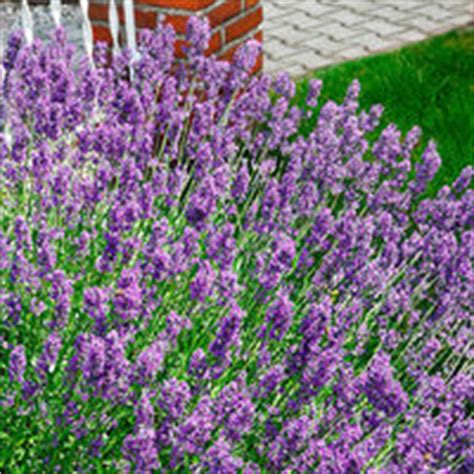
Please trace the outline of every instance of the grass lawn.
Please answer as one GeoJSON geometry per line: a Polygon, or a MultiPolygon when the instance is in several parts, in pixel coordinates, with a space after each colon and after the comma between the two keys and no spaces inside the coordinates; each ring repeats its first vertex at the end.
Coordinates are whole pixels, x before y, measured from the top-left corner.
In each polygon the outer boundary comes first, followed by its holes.
{"type": "MultiPolygon", "coordinates": [[[[321,102],[331,99],[337,101],[342,100],[346,90],[353,78],[359,78],[362,88],[360,99],[361,107],[368,109],[372,104],[381,103],[385,109],[382,126],[394,122],[404,134],[414,125],[419,125],[423,131],[423,146],[432,138],[436,140],[443,164],[431,186],[432,192],[453,181],[464,167],[474,162],[474,29],[470,28],[448,33],[417,44],[408,46],[394,52],[378,55],[316,71],[312,76],[322,79],[324,83],[321,102]]],[[[303,78],[299,86],[300,94],[305,94],[308,78],[303,78]]]]}

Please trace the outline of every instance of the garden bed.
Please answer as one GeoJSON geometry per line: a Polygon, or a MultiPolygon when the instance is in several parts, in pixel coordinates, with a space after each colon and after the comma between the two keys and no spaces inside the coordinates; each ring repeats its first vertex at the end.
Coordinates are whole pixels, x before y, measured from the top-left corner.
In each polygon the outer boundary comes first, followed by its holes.
{"type": "MultiPolygon", "coordinates": [[[[63,31],[56,31],[51,43],[26,46],[19,35],[11,36],[5,56],[0,151],[2,165],[0,254],[2,327],[0,337],[2,408],[0,470],[7,472],[54,472],[335,473],[472,473],[472,309],[474,278],[472,263],[474,207],[471,166],[464,169],[451,186],[429,188],[442,163],[434,140],[423,146],[418,126],[400,131],[394,123],[385,127],[381,104],[359,105],[360,83],[352,80],[344,95],[326,102],[323,83],[313,79],[294,107],[296,86],[288,75],[249,76],[261,48],[254,40],[239,50],[231,64],[203,56],[211,33],[207,23],[194,18],[187,29],[187,63],[177,68],[174,61],[174,31],[166,25],[142,34],[138,61],[125,51],[110,60],[106,46],[97,47],[93,64],[85,57],[76,68],[63,31]]],[[[393,103],[388,90],[380,102],[393,103]]],[[[328,71],[328,83],[337,81],[328,71]]]]}

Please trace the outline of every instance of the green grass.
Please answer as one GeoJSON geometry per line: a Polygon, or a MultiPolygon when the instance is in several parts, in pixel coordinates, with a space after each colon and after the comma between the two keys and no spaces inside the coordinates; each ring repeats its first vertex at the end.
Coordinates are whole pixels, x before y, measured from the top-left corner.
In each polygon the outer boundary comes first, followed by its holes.
{"type": "MultiPolygon", "coordinates": [[[[362,88],[360,99],[361,107],[367,109],[373,104],[380,103],[385,109],[381,126],[394,122],[404,134],[415,125],[419,125],[423,131],[422,147],[432,138],[436,141],[443,163],[431,186],[432,192],[446,184],[450,184],[459,174],[463,168],[474,161],[474,29],[468,28],[448,33],[417,44],[408,46],[394,52],[378,55],[316,71],[311,75],[324,81],[321,103],[331,99],[338,102],[343,99],[347,87],[354,78],[359,78],[362,88]]],[[[300,100],[306,94],[308,78],[303,78],[298,87],[300,100]]]]}

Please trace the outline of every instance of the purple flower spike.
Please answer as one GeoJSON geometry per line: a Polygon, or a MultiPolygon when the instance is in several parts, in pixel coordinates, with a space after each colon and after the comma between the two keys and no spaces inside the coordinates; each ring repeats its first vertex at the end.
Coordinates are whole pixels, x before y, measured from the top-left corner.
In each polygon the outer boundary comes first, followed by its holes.
{"type": "Polygon", "coordinates": [[[57,361],[59,353],[61,349],[62,345],[62,341],[60,336],[56,332],[52,332],[49,336],[46,342],[42,353],[38,360],[36,365],[36,369],[38,373],[41,378],[45,378],[47,374],[53,370],[57,361]]]}
{"type": "Polygon", "coordinates": [[[207,17],[201,18],[195,16],[189,19],[186,30],[186,39],[190,45],[187,51],[188,55],[191,57],[202,55],[208,46],[211,34],[209,21],[207,17]]]}
{"type": "Polygon", "coordinates": [[[19,345],[14,347],[10,354],[8,371],[9,377],[12,382],[17,382],[21,384],[24,382],[24,374],[26,369],[27,363],[24,346],[19,345]]]}

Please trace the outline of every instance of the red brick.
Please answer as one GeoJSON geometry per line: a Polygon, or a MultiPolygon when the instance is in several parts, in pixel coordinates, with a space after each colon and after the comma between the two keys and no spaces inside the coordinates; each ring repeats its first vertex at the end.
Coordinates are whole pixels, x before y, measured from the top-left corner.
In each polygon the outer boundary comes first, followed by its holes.
{"type": "Polygon", "coordinates": [[[259,31],[254,35],[253,39],[263,44],[263,31],[259,31]]]}
{"type": "Polygon", "coordinates": [[[223,44],[222,43],[221,35],[219,31],[216,31],[211,37],[209,42],[209,46],[207,50],[206,49],[206,54],[211,54],[216,52],[221,49],[223,44]]]}
{"type": "Polygon", "coordinates": [[[93,24],[92,27],[93,36],[94,42],[106,42],[110,45],[112,45],[113,41],[110,31],[107,27],[102,26],[93,24]]]}
{"type": "Polygon", "coordinates": [[[242,36],[258,26],[263,20],[263,11],[262,6],[256,10],[238,19],[234,22],[229,25],[226,29],[226,42],[229,42],[242,36]]]}
{"type": "MultiPolygon", "coordinates": [[[[153,11],[146,11],[135,9],[135,24],[137,28],[144,28],[155,29],[157,24],[157,12],[153,11]]],[[[122,18],[120,22],[123,22],[122,18]]]]}
{"type": "Polygon", "coordinates": [[[187,24],[190,17],[185,15],[166,15],[165,20],[165,22],[172,25],[177,33],[185,33],[186,31],[187,24]]]}
{"type": "Polygon", "coordinates": [[[92,3],[89,5],[89,9],[88,14],[90,19],[93,20],[108,21],[108,16],[109,9],[108,5],[102,4],[96,4],[92,3]]]}
{"type": "Polygon", "coordinates": [[[207,14],[212,28],[219,25],[231,18],[239,14],[241,10],[241,4],[239,0],[226,0],[223,4],[218,6],[212,10],[207,14]]]}
{"type": "Polygon", "coordinates": [[[177,39],[174,45],[175,57],[181,59],[185,57],[186,56],[184,52],[183,53],[183,49],[187,44],[188,43],[184,40],[177,39]]]}
{"type": "Polygon", "coordinates": [[[150,5],[166,8],[178,8],[195,12],[203,9],[211,5],[217,1],[215,0],[135,0],[135,4],[150,5]]]}
{"type": "MultiPolygon", "coordinates": [[[[257,59],[256,63],[253,68],[251,72],[251,74],[255,74],[263,70],[263,65],[264,57],[263,52],[262,52],[257,59]]],[[[254,39],[262,44],[263,44],[263,31],[259,31],[254,35],[253,39],[254,39]]]]}
{"type": "MultiPolygon", "coordinates": [[[[153,11],[147,11],[136,9],[134,11],[135,22],[136,28],[148,28],[153,29],[156,27],[157,19],[157,12],[153,11]]],[[[89,8],[89,17],[93,20],[97,20],[109,22],[108,13],[109,6],[105,5],[91,4],[89,8]]],[[[125,18],[124,11],[122,6],[118,6],[117,11],[120,24],[125,24],[125,18]]]]}
{"type": "Polygon", "coordinates": [[[260,54],[251,72],[251,74],[255,74],[263,70],[263,64],[264,58],[263,53],[261,54],[260,54]]]}
{"type": "Polygon", "coordinates": [[[253,7],[259,3],[261,1],[259,0],[246,0],[246,6],[245,4],[246,9],[249,9],[253,7]]]}

